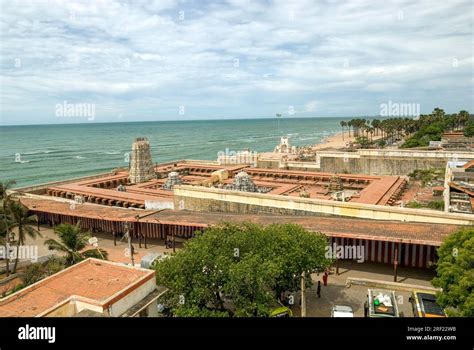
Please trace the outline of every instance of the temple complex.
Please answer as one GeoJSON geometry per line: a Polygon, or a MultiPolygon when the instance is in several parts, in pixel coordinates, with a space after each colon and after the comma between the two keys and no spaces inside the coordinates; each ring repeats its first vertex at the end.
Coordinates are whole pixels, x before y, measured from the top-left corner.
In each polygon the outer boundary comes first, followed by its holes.
{"type": "Polygon", "coordinates": [[[138,179],[131,173],[136,174],[136,168],[131,166],[130,171],[120,169],[111,174],[93,178],[48,186],[44,192],[48,196],[72,199],[79,197],[85,202],[113,206],[143,208],[146,200],[156,200],[173,201],[173,188],[178,185],[188,185],[204,187],[212,187],[245,192],[261,192],[288,197],[300,197],[300,193],[304,190],[310,198],[332,200],[332,193],[343,191],[348,202],[381,205],[392,205],[396,202],[406,183],[406,179],[398,176],[379,176],[323,173],[303,171],[274,170],[255,168],[244,165],[220,165],[215,162],[195,162],[179,161],[174,163],[159,164],[152,169],[153,173],[146,182],[141,176],[141,182],[131,182],[131,178],[138,179]]]}
{"type": "MultiPolygon", "coordinates": [[[[436,249],[446,236],[465,225],[474,225],[474,216],[461,212],[453,213],[438,211],[403,208],[398,201],[405,191],[407,177],[392,175],[369,175],[282,169],[265,169],[246,164],[223,164],[218,161],[183,160],[153,165],[151,157],[150,143],[144,138],[139,138],[133,143],[129,169],[117,169],[111,172],[77,179],[19,189],[22,193],[21,201],[38,216],[42,224],[79,223],[85,229],[123,235],[125,224],[130,225],[132,236],[146,243],[146,239],[174,237],[189,238],[196,232],[223,221],[240,222],[248,221],[264,224],[289,222],[301,224],[310,231],[321,231],[338,244],[353,244],[364,245],[368,252],[365,260],[392,263],[398,256],[398,261],[407,266],[428,267],[436,258],[436,249]]],[[[452,189],[459,188],[458,192],[468,193],[472,189],[461,179],[468,179],[472,167],[471,163],[463,163],[463,175],[458,170],[450,184],[452,189]]]]}

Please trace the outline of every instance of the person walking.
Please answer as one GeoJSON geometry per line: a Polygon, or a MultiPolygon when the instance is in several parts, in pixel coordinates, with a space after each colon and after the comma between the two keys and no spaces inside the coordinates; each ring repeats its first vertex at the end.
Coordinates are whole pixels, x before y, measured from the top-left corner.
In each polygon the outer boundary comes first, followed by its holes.
{"type": "Polygon", "coordinates": [[[326,271],[323,276],[323,280],[324,286],[327,286],[328,276],[328,275],[327,271],[326,271]]]}
{"type": "Polygon", "coordinates": [[[317,290],[317,295],[319,299],[321,296],[321,281],[318,281],[317,290]]]}

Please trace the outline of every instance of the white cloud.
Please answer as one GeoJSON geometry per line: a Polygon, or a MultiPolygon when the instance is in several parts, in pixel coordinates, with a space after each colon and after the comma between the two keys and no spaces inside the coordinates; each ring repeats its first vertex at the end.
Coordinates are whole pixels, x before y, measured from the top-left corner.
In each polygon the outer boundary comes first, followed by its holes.
{"type": "Polygon", "coordinates": [[[292,104],[302,113],[321,116],[360,115],[375,112],[380,100],[417,100],[427,112],[438,105],[448,110],[472,109],[472,14],[470,2],[391,1],[382,5],[366,0],[349,2],[329,1],[259,1],[233,0],[226,2],[196,2],[164,0],[144,1],[101,0],[97,2],[48,0],[14,1],[2,0],[0,18],[1,40],[1,115],[3,123],[24,122],[41,122],[59,100],[83,100],[96,103],[104,114],[96,116],[99,121],[114,118],[119,110],[125,120],[131,115],[140,119],[140,113],[152,113],[157,119],[170,117],[169,112],[182,103],[197,111],[192,117],[200,118],[224,116],[232,109],[232,116],[249,117],[275,114],[271,110],[281,110],[292,104]],[[457,99],[446,99],[446,91],[457,99]]]}

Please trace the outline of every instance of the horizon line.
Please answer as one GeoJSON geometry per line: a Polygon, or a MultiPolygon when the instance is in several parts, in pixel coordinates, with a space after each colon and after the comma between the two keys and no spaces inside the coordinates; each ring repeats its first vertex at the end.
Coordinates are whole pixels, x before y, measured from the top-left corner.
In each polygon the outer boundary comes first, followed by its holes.
{"type": "Polygon", "coordinates": [[[157,122],[175,122],[212,121],[224,121],[247,120],[280,119],[286,119],[290,118],[295,119],[315,119],[360,118],[371,118],[375,117],[386,118],[384,117],[375,115],[373,116],[365,116],[361,117],[349,116],[327,116],[323,117],[317,116],[318,117],[291,116],[287,116],[283,115],[282,117],[278,117],[274,116],[270,117],[255,117],[233,118],[235,117],[227,118],[210,118],[182,119],[176,119],[154,120],[136,120],[114,121],[100,121],[102,122],[92,121],[87,122],[83,121],[79,122],[59,123],[49,123],[27,124],[0,124],[0,127],[21,126],[31,126],[54,125],[78,125],[101,124],[107,124],[130,123],[157,122]]]}

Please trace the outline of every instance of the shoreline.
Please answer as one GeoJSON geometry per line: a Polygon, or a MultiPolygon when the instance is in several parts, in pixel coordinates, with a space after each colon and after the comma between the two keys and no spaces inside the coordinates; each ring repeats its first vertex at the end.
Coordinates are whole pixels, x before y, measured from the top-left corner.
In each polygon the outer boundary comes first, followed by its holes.
{"type": "MultiPolygon", "coordinates": [[[[326,137],[319,143],[308,146],[313,150],[334,149],[339,149],[349,147],[349,144],[356,142],[356,137],[354,137],[352,133],[350,137],[347,132],[345,132],[340,131],[335,134],[331,136],[326,137]]],[[[372,136],[372,142],[382,138],[382,135],[372,136]]]]}
{"type": "Polygon", "coordinates": [[[347,147],[350,142],[355,142],[355,137],[351,135],[349,138],[348,133],[344,132],[344,135],[341,130],[335,134],[322,139],[320,143],[318,143],[308,146],[313,150],[317,150],[337,148],[343,148],[347,147]]]}

